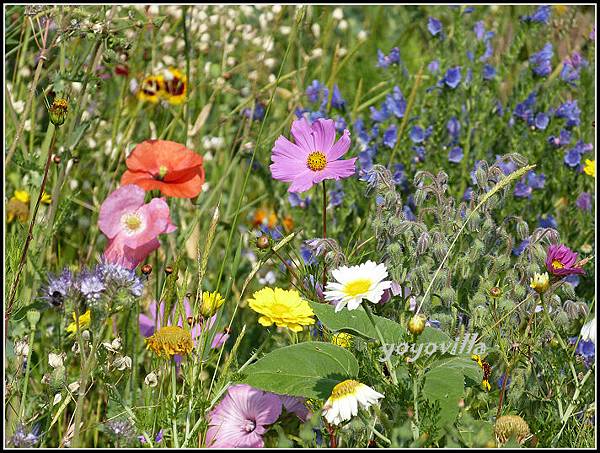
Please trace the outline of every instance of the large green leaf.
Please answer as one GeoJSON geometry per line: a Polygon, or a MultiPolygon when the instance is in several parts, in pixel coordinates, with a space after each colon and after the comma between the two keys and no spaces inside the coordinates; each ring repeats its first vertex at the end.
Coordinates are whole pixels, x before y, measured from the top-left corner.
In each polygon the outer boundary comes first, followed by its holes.
{"type": "Polygon", "coordinates": [[[333,344],[321,342],[306,342],[277,349],[246,368],[244,372],[245,376],[242,382],[257,388],[276,393],[311,398],[325,399],[329,397],[334,386],[340,382],[347,379],[356,378],[358,374],[358,363],[355,357],[348,351],[333,344]]]}
{"type": "MultiPolygon", "coordinates": [[[[319,303],[310,301],[309,303],[314,312],[323,325],[333,331],[338,331],[347,332],[367,338],[379,340],[376,330],[369,319],[365,311],[361,308],[354,310],[345,310],[335,313],[335,307],[329,304],[319,303]]],[[[389,319],[374,315],[374,319],[385,341],[390,344],[394,344],[401,343],[405,337],[406,329],[401,325],[389,319]]]]}
{"type": "Polygon", "coordinates": [[[481,368],[476,362],[469,358],[462,356],[453,356],[440,359],[432,364],[432,368],[442,367],[446,369],[451,369],[459,371],[464,377],[469,379],[473,383],[480,385],[483,377],[483,373],[481,368]]]}
{"type": "Polygon", "coordinates": [[[454,422],[458,414],[459,408],[458,404],[464,393],[464,377],[461,371],[451,367],[440,366],[431,369],[425,375],[425,382],[422,390],[424,398],[432,402],[438,402],[441,410],[439,414],[439,426],[442,427],[454,422]]]}

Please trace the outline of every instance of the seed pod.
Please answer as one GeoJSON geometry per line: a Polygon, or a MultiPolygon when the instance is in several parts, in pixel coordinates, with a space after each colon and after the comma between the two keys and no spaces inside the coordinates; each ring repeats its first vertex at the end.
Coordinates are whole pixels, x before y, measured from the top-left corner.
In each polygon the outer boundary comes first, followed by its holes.
{"type": "Polygon", "coordinates": [[[530,435],[529,427],[526,421],[521,417],[517,415],[509,415],[507,416],[503,416],[498,418],[494,427],[494,431],[497,441],[502,444],[506,443],[513,435],[520,444],[530,435]]]}

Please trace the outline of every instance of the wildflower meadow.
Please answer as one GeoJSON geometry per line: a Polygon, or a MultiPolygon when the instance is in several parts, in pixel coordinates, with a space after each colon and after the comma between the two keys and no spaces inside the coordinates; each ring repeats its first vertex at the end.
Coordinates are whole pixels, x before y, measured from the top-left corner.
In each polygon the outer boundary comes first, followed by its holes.
{"type": "Polygon", "coordinates": [[[10,448],[377,448],[594,447],[596,443],[596,233],[595,124],[596,62],[595,5],[127,5],[4,5],[4,446],[10,448]]]}

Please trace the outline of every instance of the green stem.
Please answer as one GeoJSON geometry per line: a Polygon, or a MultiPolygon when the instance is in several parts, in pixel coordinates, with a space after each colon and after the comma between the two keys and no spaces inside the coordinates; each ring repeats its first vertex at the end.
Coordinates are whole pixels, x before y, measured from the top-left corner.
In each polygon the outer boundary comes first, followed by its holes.
{"type": "Polygon", "coordinates": [[[37,322],[35,325],[31,325],[31,328],[28,346],[29,344],[27,359],[23,388],[22,396],[20,405],[21,415],[21,419],[24,420],[25,416],[25,405],[28,388],[28,384],[30,371],[31,365],[30,367],[34,339],[36,330],[37,322]]]}
{"type": "Polygon", "coordinates": [[[171,417],[173,436],[174,444],[175,448],[179,448],[179,441],[177,429],[176,416],[177,405],[176,382],[176,365],[173,360],[172,367],[171,379],[172,395],[172,413],[171,417]]]}
{"type": "MultiPolygon", "coordinates": [[[[386,343],[381,332],[374,319],[371,309],[367,304],[362,304],[368,317],[375,330],[382,348],[386,343]]],[[[390,359],[387,359],[385,362],[391,377],[392,382],[394,385],[398,385],[398,382],[395,370],[390,359]]]]}

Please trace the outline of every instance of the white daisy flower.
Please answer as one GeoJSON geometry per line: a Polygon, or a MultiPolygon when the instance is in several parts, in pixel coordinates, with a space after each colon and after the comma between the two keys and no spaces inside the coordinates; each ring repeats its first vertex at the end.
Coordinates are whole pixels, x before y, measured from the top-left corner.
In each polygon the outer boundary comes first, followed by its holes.
{"type": "Polygon", "coordinates": [[[386,289],[390,288],[392,282],[384,280],[388,275],[385,264],[377,264],[372,261],[368,261],[360,265],[349,267],[343,266],[332,271],[332,275],[337,282],[327,283],[324,294],[327,301],[333,301],[337,302],[335,312],[339,312],[347,305],[349,310],[355,310],[360,304],[364,298],[373,303],[378,303],[386,289]]]}
{"type": "Polygon", "coordinates": [[[580,333],[582,341],[583,340],[591,340],[594,344],[595,346],[596,334],[596,322],[595,318],[594,318],[583,326],[580,333]]]}
{"type": "Polygon", "coordinates": [[[322,414],[330,424],[338,425],[342,422],[350,419],[358,414],[359,405],[366,410],[372,405],[377,403],[377,401],[385,396],[366,385],[354,380],[345,380],[334,387],[331,395],[323,407],[322,414]]]}

